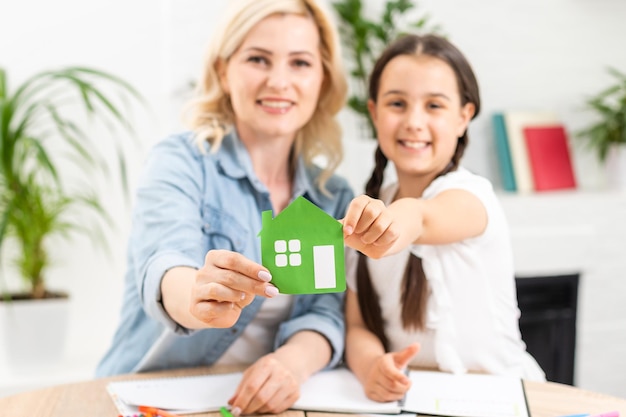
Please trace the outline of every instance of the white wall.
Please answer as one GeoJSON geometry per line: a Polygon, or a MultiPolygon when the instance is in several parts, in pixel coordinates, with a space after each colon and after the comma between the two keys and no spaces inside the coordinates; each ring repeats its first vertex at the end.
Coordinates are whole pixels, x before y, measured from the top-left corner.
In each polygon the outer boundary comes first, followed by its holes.
{"type": "MultiPolygon", "coordinates": [[[[570,132],[578,130],[589,122],[591,115],[582,110],[584,99],[604,88],[614,81],[604,70],[609,65],[626,71],[626,54],[621,53],[626,35],[623,19],[626,15],[626,4],[619,1],[592,2],[580,0],[483,1],[479,3],[457,2],[450,0],[429,0],[420,2],[446,30],[471,61],[478,76],[482,92],[483,108],[482,114],[474,123],[467,162],[490,178],[497,179],[495,151],[491,141],[490,116],[493,111],[505,109],[552,109],[559,115],[570,132]]],[[[592,187],[603,182],[588,167],[593,161],[588,161],[578,152],[578,179],[584,187],[592,187]]]]}
{"type": "Polygon", "coordinates": [[[626,304],[623,300],[626,289],[626,258],[622,255],[626,242],[626,224],[623,220],[623,215],[626,211],[626,191],[565,191],[527,195],[501,194],[500,198],[511,227],[512,241],[518,276],[530,277],[580,273],[578,293],[577,339],[575,355],[575,384],[580,387],[626,398],[626,362],[623,358],[626,341],[626,304]]]}
{"type": "MultiPolygon", "coordinates": [[[[119,0],[87,2],[76,0],[59,0],[55,1],[26,0],[3,5],[0,33],[0,65],[8,72],[9,86],[13,87],[38,71],[70,65],[91,66],[114,73],[128,81],[143,94],[150,106],[149,110],[136,106],[132,115],[139,138],[139,145],[129,145],[129,179],[133,188],[146,149],[169,130],[165,116],[169,99],[165,77],[169,66],[166,62],[167,51],[161,2],[152,0],[137,0],[130,2],[119,0]]],[[[0,360],[0,394],[38,385],[91,377],[96,363],[110,342],[116,325],[121,302],[126,240],[129,224],[129,202],[123,201],[118,183],[100,184],[106,207],[115,221],[116,229],[107,231],[112,255],[109,259],[101,251],[94,251],[90,242],[83,238],[78,238],[71,242],[55,242],[51,251],[56,265],[48,274],[50,286],[54,289],[68,290],[71,294],[71,318],[66,352],[67,360],[60,366],[42,370],[38,375],[31,372],[11,373],[0,360]]],[[[12,289],[16,287],[15,273],[8,269],[4,257],[0,274],[12,289]]],[[[99,142],[110,141],[110,133],[101,129],[92,130],[94,140],[99,142]]]]}
{"type": "MultiPolygon", "coordinates": [[[[610,65],[626,71],[626,56],[623,43],[626,38],[626,3],[619,0],[534,0],[520,1],[484,0],[480,3],[445,0],[419,0],[420,10],[427,11],[472,62],[482,89],[483,110],[470,128],[471,142],[465,161],[467,166],[499,183],[489,115],[494,111],[510,109],[548,109],[556,111],[572,132],[590,121],[590,115],[581,110],[585,97],[598,91],[612,81],[603,69],[610,65]]],[[[0,65],[8,71],[12,85],[41,69],[73,64],[88,65],[113,72],[129,81],[144,94],[151,106],[151,112],[136,111],[135,118],[142,145],[140,149],[131,147],[131,186],[135,181],[145,151],[168,132],[181,128],[178,118],[187,83],[198,74],[204,47],[225,2],[198,0],[116,0],[88,2],[76,0],[22,0],[7,3],[3,9],[3,21],[0,27],[0,65]]],[[[109,342],[116,325],[120,305],[129,209],[116,193],[108,193],[109,207],[119,227],[109,233],[114,257],[109,260],[92,250],[83,240],[54,246],[59,266],[50,272],[50,284],[59,288],[69,288],[72,293],[72,321],[67,355],[76,366],[73,371],[58,375],[57,380],[87,377],[109,342]]],[[[361,187],[368,173],[369,147],[356,155],[355,128],[349,113],[342,114],[350,159],[341,169],[355,187],[361,187]]],[[[609,386],[593,368],[610,369],[602,358],[587,354],[577,376],[585,387],[626,397],[626,380],[618,380],[609,386]]],[[[575,162],[579,181],[586,189],[602,188],[603,178],[592,158],[577,150],[575,162]]],[[[3,370],[0,363],[0,392],[16,379],[3,370]]],[[[24,376],[24,387],[56,380],[34,376],[24,376]]],[[[614,374],[626,374],[623,362],[612,364],[614,374]]],[[[11,273],[2,267],[2,275],[12,283],[11,273]]],[[[383,0],[370,0],[373,8],[379,8],[383,0]]],[[[98,138],[106,141],[106,134],[97,131],[98,138]]]]}

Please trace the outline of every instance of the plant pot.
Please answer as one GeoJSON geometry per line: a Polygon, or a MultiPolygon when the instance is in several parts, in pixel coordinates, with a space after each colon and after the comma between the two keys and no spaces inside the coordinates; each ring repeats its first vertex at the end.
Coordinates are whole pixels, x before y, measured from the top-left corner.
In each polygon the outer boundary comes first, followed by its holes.
{"type": "Polygon", "coordinates": [[[30,299],[21,299],[9,301],[0,301],[0,343],[4,351],[4,359],[8,368],[15,374],[20,374],[51,369],[60,364],[64,355],[66,338],[69,316],[69,297],[65,294],[55,294],[56,298],[48,298],[36,300],[30,299]]]}
{"type": "Polygon", "coordinates": [[[606,164],[607,182],[610,188],[621,190],[626,190],[626,144],[612,144],[607,155],[606,164]]]}

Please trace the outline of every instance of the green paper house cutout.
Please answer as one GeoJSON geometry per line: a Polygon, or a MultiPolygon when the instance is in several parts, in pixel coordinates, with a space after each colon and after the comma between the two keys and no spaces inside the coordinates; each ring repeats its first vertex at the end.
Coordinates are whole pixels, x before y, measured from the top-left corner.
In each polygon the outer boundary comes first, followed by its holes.
{"type": "Polygon", "coordinates": [[[338,292],[343,292],[346,288],[344,256],[344,247],[342,226],[338,221],[305,198],[300,196],[273,219],[271,210],[262,212],[262,229],[258,234],[261,238],[262,263],[272,274],[272,284],[276,286],[282,294],[308,294],[338,292]]]}

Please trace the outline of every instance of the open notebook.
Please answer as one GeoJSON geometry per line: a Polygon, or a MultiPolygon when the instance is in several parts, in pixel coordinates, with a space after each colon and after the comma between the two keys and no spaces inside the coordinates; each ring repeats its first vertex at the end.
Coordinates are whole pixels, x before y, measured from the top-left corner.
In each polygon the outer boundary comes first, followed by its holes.
{"type": "MultiPolygon", "coordinates": [[[[522,381],[518,378],[477,374],[454,375],[446,373],[425,371],[411,371],[407,373],[413,384],[403,401],[382,403],[369,400],[365,395],[359,381],[351,372],[345,369],[336,369],[317,373],[302,385],[300,399],[291,407],[298,410],[343,413],[398,414],[402,412],[453,417],[530,417],[522,381]]],[[[142,404],[181,414],[219,410],[233,394],[242,376],[242,372],[228,374],[111,382],[107,388],[122,417],[137,415],[137,407],[142,404]]]]}

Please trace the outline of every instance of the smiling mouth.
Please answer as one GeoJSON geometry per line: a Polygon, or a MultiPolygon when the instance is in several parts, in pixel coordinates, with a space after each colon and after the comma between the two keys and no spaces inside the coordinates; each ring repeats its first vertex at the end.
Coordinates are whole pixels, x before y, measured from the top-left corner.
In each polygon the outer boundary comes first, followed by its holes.
{"type": "Polygon", "coordinates": [[[292,106],[294,103],[290,101],[276,101],[258,100],[257,103],[263,106],[278,109],[286,109],[292,106]]]}
{"type": "Polygon", "coordinates": [[[423,149],[431,145],[429,142],[419,142],[413,141],[399,140],[399,143],[403,146],[413,149],[423,149]]]}

